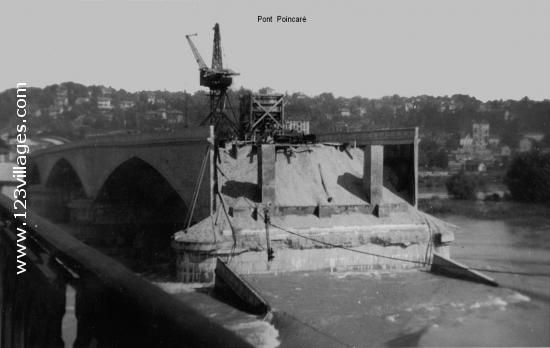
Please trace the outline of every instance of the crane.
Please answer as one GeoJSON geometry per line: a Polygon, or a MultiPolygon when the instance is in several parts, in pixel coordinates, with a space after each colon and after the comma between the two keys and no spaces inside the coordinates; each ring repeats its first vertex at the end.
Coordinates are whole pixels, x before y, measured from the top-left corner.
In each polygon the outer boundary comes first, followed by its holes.
{"type": "Polygon", "coordinates": [[[191,39],[191,37],[196,36],[198,36],[197,32],[196,34],[192,34],[186,35],[186,38],[191,48],[193,54],[199,66],[199,70],[208,70],[208,67],[204,61],[198,50],[191,39]]]}
{"type": "Polygon", "coordinates": [[[217,22],[213,28],[214,34],[212,64],[211,68],[207,66],[191,38],[199,34],[193,34],[185,35],[199,68],[200,85],[209,88],[210,92],[210,113],[201,124],[203,124],[207,121],[219,129],[215,132],[219,134],[224,133],[224,137],[230,136],[237,130],[235,113],[233,111],[227,97],[227,90],[231,85],[233,81],[233,76],[240,75],[234,71],[223,67],[220,28],[217,22]],[[233,116],[233,120],[226,114],[226,103],[228,103],[233,116]]]}

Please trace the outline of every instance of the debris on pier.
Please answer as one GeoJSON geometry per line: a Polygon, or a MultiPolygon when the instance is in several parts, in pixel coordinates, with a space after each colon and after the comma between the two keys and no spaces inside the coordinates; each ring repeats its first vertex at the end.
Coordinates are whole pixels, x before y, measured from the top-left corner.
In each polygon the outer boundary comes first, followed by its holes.
{"type": "Polygon", "coordinates": [[[235,149],[231,146],[219,149],[216,182],[219,193],[216,198],[213,213],[186,230],[175,233],[173,244],[178,256],[179,277],[183,281],[208,281],[212,279],[216,257],[223,257],[238,273],[251,273],[282,272],[323,269],[335,270],[424,267],[432,249],[448,256],[448,245],[453,239],[451,230],[445,223],[419,211],[400,196],[406,193],[393,192],[384,186],[382,190],[383,201],[376,207],[371,204],[363,183],[364,151],[359,148],[349,148],[344,151],[338,146],[320,144],[284,145],[243,145],[235,149]],[[274,261],[268,261],[266,254],[266,237],[265,212],[270,215],[270,241],[275,253],[274,261]],[[375,208],[386,210],[385,214],[376,214],[375,208]],[[359,251],[353,252],[342,247],[359,251]]]}

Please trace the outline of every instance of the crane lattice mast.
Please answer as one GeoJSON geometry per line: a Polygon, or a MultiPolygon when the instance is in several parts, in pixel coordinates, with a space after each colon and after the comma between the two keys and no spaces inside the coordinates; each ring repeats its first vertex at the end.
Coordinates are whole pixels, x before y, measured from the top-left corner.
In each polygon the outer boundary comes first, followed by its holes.
{"type": "Polygon", "coordinates": [[[217,22],[213,28],[214,32],[212,63],[211,68],[206,65],[190,37],[198,35],[197,34],[187,35],[186,36],[194,56],[199,66],[200,81],[200,85],[210,88],[210,112],[206,117],[201,124],[208,122],[216,128],[216,132],[220,138],[229,138],[233,137],[237,134],[238,128],[236,124],[236,116],[229,102],[227,95],[227,90],[232,85],[232,76],[239,74],[230,69],[223,68],[220,28],[217,22]],[[226,112],[226,104],[229,104],[229,108],[234,118],[229,117],[226,112]]]}
{"type": "Polygon", "coordinates": [[[213,53],[212,62],[212,69],[215,70],[223,70],[222,52],[221,47],[221,37],[218,23],[216,23],[213,29],[214,31],[213,53]]]}

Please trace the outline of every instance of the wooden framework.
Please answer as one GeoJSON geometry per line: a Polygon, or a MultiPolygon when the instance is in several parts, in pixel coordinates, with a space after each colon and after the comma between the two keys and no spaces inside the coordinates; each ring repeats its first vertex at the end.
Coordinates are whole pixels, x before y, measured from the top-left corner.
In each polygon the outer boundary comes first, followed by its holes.
{"type": "Polygon", "coordinates": [[[241,97],[241,120],[240,124],[241,128],[244,133],[253,133],[258,132],[263,133],[267,131],[283,128],[284,118],[284,95],[280,94],[249,94],[241,97]]]}

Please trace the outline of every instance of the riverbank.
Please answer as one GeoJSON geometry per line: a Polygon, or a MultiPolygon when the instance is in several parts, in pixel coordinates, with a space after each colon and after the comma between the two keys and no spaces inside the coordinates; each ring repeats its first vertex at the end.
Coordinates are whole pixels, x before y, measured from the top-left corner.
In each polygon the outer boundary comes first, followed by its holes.
{"type": "Polygon", "coordinates": [[[418,202],[418,209],[429,214],[442,216],[449,215],[458,215],[480,219],[495,219],[504,220],[514,218],[524,218],[546,216],[550,216],[550,206],[504,201],[497,202],[493,201],[481,201],[457,200],[449,199],[432,198],[428,199],[420,199],[418,202]]]}

